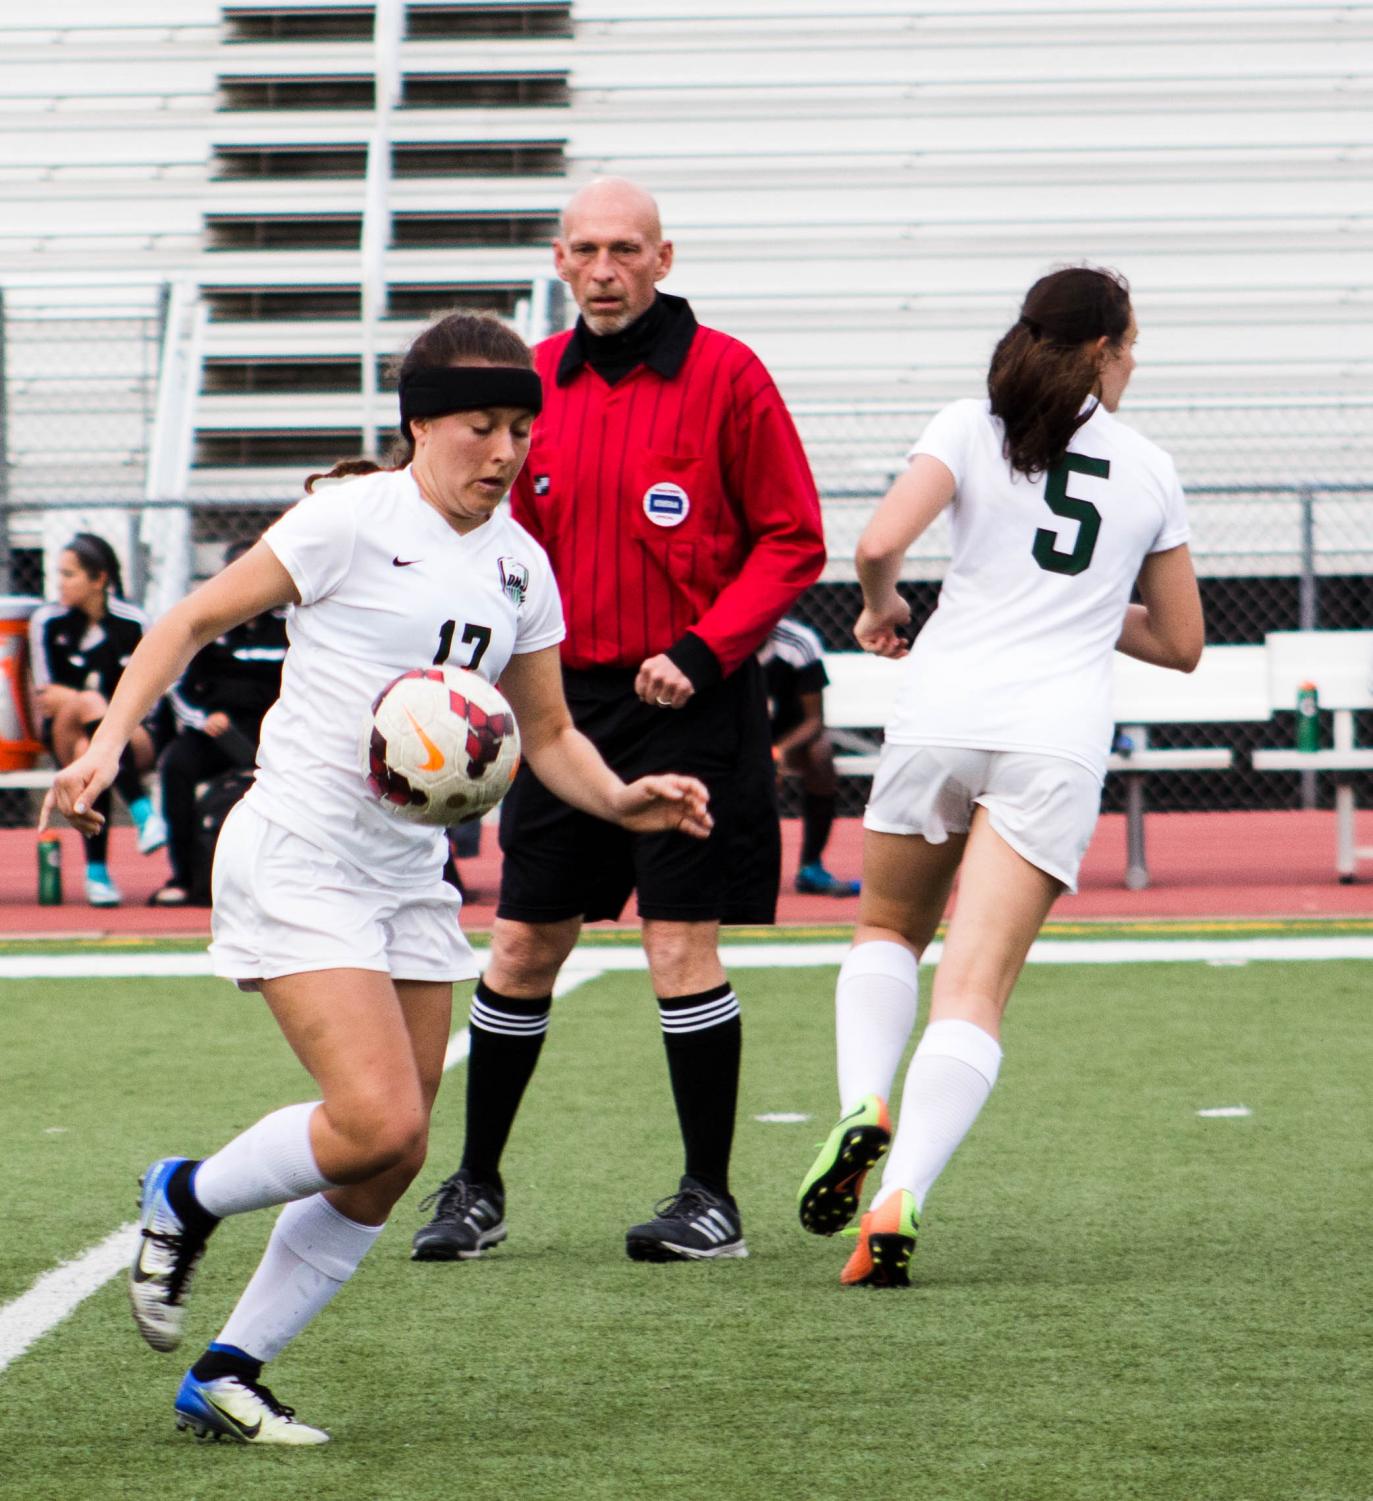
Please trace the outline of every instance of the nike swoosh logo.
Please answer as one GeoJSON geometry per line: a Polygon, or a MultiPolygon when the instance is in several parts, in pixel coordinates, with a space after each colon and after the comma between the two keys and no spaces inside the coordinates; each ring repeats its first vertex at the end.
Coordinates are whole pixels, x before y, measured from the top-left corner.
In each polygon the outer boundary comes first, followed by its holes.
{"type": "Polygon", "coordinates": [[[258,1419],[251,1427],[241,1422],[223,1407],[212,1399],[207,1396],[203,1399],[223,1418],[237,1430],[245,1439],[250,1441],[257,1437],[261,1430],[262,1420],[258,1419]]]}
{"type": "Polygon", "coordinates": [[[393,557],[392,563],[394,567],[403,567],[410,566],[423,560],[422,559],[402,560],[397,555],[393,557]]]}
{"type": "Polygon", "coordinates": [[[429,772],[440,770],[445,766],[445,758],[437,746],[427,735],[407,708],[406,713],[411,725],[427,753],[428,759],[419,766],[419,770],[429,772]]]}

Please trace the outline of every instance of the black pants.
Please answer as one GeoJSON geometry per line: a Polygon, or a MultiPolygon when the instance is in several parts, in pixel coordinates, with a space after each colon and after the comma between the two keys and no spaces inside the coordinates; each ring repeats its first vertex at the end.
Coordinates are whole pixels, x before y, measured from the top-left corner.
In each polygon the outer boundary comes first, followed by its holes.
{"type": "Polygon", "coordinates": [[[192,878],[196,791],[197,785],[224,771],[252,765],[253,743],[241,733],[230,732],[216,739],[192,728],[180,732],[165,751],[160,764],[163,812],[168,825],[168,851],[172,884],[189,891],[192,878]]]}

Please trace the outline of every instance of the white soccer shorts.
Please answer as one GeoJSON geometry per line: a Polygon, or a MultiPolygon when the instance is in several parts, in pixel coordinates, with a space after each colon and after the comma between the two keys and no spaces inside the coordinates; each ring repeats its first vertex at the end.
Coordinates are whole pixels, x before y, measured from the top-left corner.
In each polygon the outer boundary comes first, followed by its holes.
{"type": "Polygon", "coordinates": [[[269,820],[242,801],[228,815],[217,844],[212,877],[212,964],[214,973],[253,990],[262,979],[342,967],[388,972],[394,979],[443,982],[474,978],[479,972],[478,962],[459,924],[461,897],[436,874],[432,881],[399,889],[379,883],[367,871],[269,820]]]}
{"type": "Polygon", "coordinates": [[[878,832],[919,836],[934,844],[969,830],[974,804],[986,808],[993,828],[1021,857],[1061,882],[1072,893],[1100,811],[1101,782],[1090,770],[1067,758],[1042,754],[889,743],[883,747],[863,821],[864,827],[878,832]]]}

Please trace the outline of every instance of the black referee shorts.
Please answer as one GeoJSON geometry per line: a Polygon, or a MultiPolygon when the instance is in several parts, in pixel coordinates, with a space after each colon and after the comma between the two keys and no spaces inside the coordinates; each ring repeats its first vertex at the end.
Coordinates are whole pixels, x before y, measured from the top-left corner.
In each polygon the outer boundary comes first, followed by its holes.
{"type": "Polygon", "coordinates": [[[627,782],[650,773],[675,772],[697,776],[709,789],[715,828],[703,842],[680,833],[635,834],[574,809],[552,795],[525,764],[502,805],[499,839],[503,857],[498,917],[542,924],[579,916],[588,921],[619,918],[633,890],[640,918],[689,922],[718,920],[730,924],[764,924],[774,922],[780,875],[780,831],[766,705],[760,670],[752,659],[720,684],[694,695],[682,710],[645,705],[633,693],[634,669],[597,669],[564,673],[565,691],[574,722],[597,746],[607,763],[627,782]]]}

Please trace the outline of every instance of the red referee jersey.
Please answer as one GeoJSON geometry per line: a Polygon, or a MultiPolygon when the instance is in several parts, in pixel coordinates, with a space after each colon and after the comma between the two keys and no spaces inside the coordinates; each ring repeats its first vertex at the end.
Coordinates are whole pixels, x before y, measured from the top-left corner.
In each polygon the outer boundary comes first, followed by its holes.
{"type": "Polygon", "coordinates": [[[825,557],[818,493],[794,425],[764,365],[744,344],[718,331],[697,326],[681,367],[669,378],[642,364],[612,386],[585,363],[561,386],[556,374],[571,331],[540,342],[534,354],[544,390],[544,408],[534,424],[530,455],[511,496],[514,515],[544,544],[558,580],[568,629],[561,653],[567,667],[634,666],[675,644],[688,630],[706,643],[727,675],[752,654],[800,593],[819,576],[825,557]]]}

